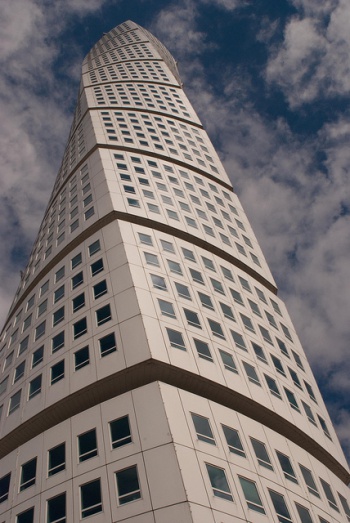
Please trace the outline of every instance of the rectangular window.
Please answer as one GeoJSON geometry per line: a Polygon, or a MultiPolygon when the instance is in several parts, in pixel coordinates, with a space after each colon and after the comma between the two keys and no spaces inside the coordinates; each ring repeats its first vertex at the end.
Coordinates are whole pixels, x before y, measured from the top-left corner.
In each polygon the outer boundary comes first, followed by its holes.
{"type": "Polygon", "coordinates": [[[180,297],[191,300],[191,297],[190,292],[188,287],[184,285],[177,282],[175,282],[175,286],[178,294],[180,297]]]}
{"type": "Polygon", "coordinates": [[[181,265],[177,262],[171,260],[167,260],[168,265],[170,272],[172,272],[177,274],[182,275],[182,272],[181,265]]]}
{"type": "Polygon", "coordinates": [[[304,367],[301,360],[300,356],[296,352],[292,350],[292,353],[295,361],[298,367],[304,371],[304,367]]]}
{"type": "Polygon", "coordinates": [[[24,352],[27,350],[29,343],[29,336],[25,337],[20,343],[18,355],[19,356],[24,352]]]}
{"type": "Polygon", "coordinates": [[[246,345],[242,336],[242,335],[232,330],[230,331],[234,342],[237,347],[244,350],[245,351],[247,351],[246,345]]]}
{"type": "Polygon", "coordinates": [[[345,513],[347,517],[348,521],[350,521],[350,508],[348,503],[345,497],[338,493],[339,498],[341,502],[341,504],[345,513]]]}
{"type": "Polygon", "coordinates": [[[85,306],[85,295],[86,294],[82,293],[81,294],[72,299],[73,313],[75,313],[76,312],[85,306]]]}
{"type": "Polygon", "coordinates": [[[91,270],[91,275],[94,276],[98,274],[102,271],[104,270],[103,259],[99,259],[90,266],[91,270]]]}
{"type": "Polygon", "coordinates": [[[7,387],[8,379],[8,375],[7,377],[3,379],[0,383],[0,395],[1,395],[6,391],[7,387]]]}
{"type": "Polygon", "coordinates": [[[35,332],[35,340],[37,340],[45,334],[46,321],[44,321],[36,327],[35,332]]]}
{"type": "Polygon", "coordinates": [[[302,401],[302,404],[306,415],[308,419],[312,424],[316,426],[316,422],[312,411],[309,405],[302,401]]]}
{"type": "Polygon", "coordinates": [[[128,416],[124,416],[109,423],[110,429],[111,440],[111,444],[113,449],[118,448],[132,442],[131,431],[130,429],[129,418],[128,416]]]}
{"type": "Polygon", "coordinates": [[[56,352],[57,351],[63,347],[65,342],[65,332],[63,331],[61,332],[52,338],[52,353],[56,352]]]}
{"type": "Polygon", "coordinates": [[[244,305],[243,299],[241,295],[238,291],[235,290],[230,288],[230,290],[232,297],[235,302],[241,304],[239,305],[244,305]]]}
{"type": "Polygon", "coordinates": [[[210,296],[200,292],[198,292],[198,295],[200,299],[202,306],[211,310],[214,310],[214,306],[210,297],[210,296]]]}
{"type": "Polygon", "coordinates": [[[94,299],[97,299],[104,295],[108,292],[106,280],[104,280],[93,286],[94,299]]]}
{"type": "Polygon", "coordinates": [[[225,317],[233,321],[235,321],[235,318],[231,307],[225,304],[226,303],[219,302],[220,306],[225,317]]]}
{"type": "Polygon", "coordinates": [[[318,419],[320,423],[322,429],[325,435],[330,439],[332,439],[327,426],[325,421],[322,417],[318,415],[318,419]]]}
{"type": "Polygon", "coordinates": [[[118,501],[119,505],[123,505],[141,498],[141,493],[140,489],[138,476],[137,469],[136,465],[114,473],[116,476],[117,489],[118,493],[118,501]]]}
{"type": "Polygon", "coordinates": [[[191,276],[194,282],[199,283],[203,285],[204,285],[204,281],[201,273],[198,271],[191,268],[188,270],[190,270],[191,276]]]}
{"type": "Polygon", "coordinates": [[[91,244],[88,248],[89,252],[89,256],[91,257],[92,256],[101,249],[100,242],[101,241],[97,240],[91,244]]]}
{"type": "Polygon", "coordinates": [[[220,324],[220,323],[217,322],[208,318],[208,322],[212,333],[213,335],[218,337],[222,339],[225,339],[224,333],[220,324]]]}
{"type": "Polygon", "coordinates": [[[97,310],[96,313],[96,317],[97,325],[100,326],[109,321],[112,319],[111,313],[111,309],[109,304],[108,304],[103,307],[97,310]]]}
{"type": "Polygon", "coordinates": [[[228,446],[230,452],[238,455],[245,458],[246,456],[241,440],[239,434],[237,430],[224,425],[222,425],[222,427],[228,446]]]}
{"type": "Polygon", "coordinates": [[[51,385],[52,385],[57,382],[64,378],[65,367],[64,360],[62,360],[59,362],[51,367],[51,385]]]}
{"type": "Polygon", "coordinates": [[[8,499],[9,490],[10,486],[11,473],[9,473],[1,478],[0,479],[0,504],[8,499]]]}
{"type": "Polygon", "coordinates": [[[55,274],[55,283],[56,283],[65,276],[65,268],[63,265],[55,274]]]}
{"type": "Polygon", "coordinates": [[[17,515],[16,519],[16,523],[34,523],[34,507],[32,507],[27,510],[17,515]]]}
{"type": "Polygon", "coordinates": [[[84,318],[73,324],[73,333],[74,339],[77,339],[87,333],[87,320],[85,316],[84,318]]]}
{"type": "Polygon", "coordinates": [[[261,346],[253,342],[252,341],[252,346],[256,356],[258,360],[259,360],[265,363],[266,364],[268,364],[265,354],[261,346]]]}
{"type": "Polygon", "coordinates": [[[267,329],[266,329],[260,325],[259,324],[259,328],[261,333],[264,340],[271,345],[273,345],[273,343],[270,334],[267,329]]]}
{"type": "Polygon", "coordinates": [[[101,358],[117,350],[116,342],[114,333],[110,333],[99,340],[101,358]]]}
{"type": "Polygon", "coordinates": [[[48,476],[52,476],[65,469],[65,443],[63,443],[53,448],[48,451],[48,476]]]}
{"type": "Polygon", "coordinates": [[[286,376],[282,363],[280,359],[273,355],[271,355],[271,358],[275,368],[277,372],[284,376],[286,376]]]}
{"type": "Polygon", "coordinates": [[[19,379],[23,377],[25,369],[25,361],[23,361],[17,366],[15,370],[14,379],[13,383],[14,383],[19,380],[19,379]]]}
{"type": "Polygon", "coordinates": [[[256,486],[255,482],[239,476],[239,480],[247,503],[248,508],[255,511],[260,513],[265,514],[265,511],[259,494],[256,486]]]}
{"type": "Polygon", "coordinates": [[[47,309],[48,300],[46,298],[40,305],[39,303],[38,310],[38,317],[42,315],[47,309]]]}
{"type": "Polygon", "coordinates": [[[276,396],[277,398],[281,399],[281,395],[278,388],[276,381],[268,375],[264,374],[267,385],[272,395],[276,396]]]}
{"type": "Polygon", "coordinates": [[[313,523],[309,510],[305,507],[296,503],[295,503],[298,513],[301,523],[313,523]]]}
{"type": "Polygon", "coordinates": [[[64,307],[61,307],[61,308],[54,312],[53,315],[53,326],[55,326],[60,323],[60,322],[64,320],[64,307]]]}
{"type": "Polygon", "coordinates": [[[225,295],[224,289],[220,281],[218,281],[212,278],[210,278],[211,283],[213,287],[214,291],[219,292],[217,293],[225,295]]]}
{"type": "Polygon", "coordinates": [[[338,507],[333,493],[330,485],[321,478],[320,479],[321,483],[325,494],[329,504],[331,508],[332,508],[338,512],[339,512],[339,508],[338,507]]]}
{"type": "Polygon", "coordinates": [[[238,374],[238,371],[232,355],[220,349],[219,348],[219,352],[225,369],[235,373],[238,374]]]}
{"type": "Polygon", "coordinates": [[[287,348],[284,342],[278,338],[276,338],[276,340],[280,349],[280,350],[282,353],[283,354],[289,358],[290,358],[287,348]]]}
{"type": "Polygon", "coordinates": [[[186,350],[186,347],[181,332],[176,331],[172,329],[166,328],[169,339],[171,347],[177,348],[182,350],[186,350]]]}
{"type": "Polygon", "coordinates": [[[276,513],[277,514],[279,523],[292,523],[292,520],[288,509],[284,499],[283,495],[269,489],[270,496],[275,509],[276,513]]]}
{"type": "Polygon", "coordinates": [[[164,300],[158,299],[158,302],[162,315],[173,318],[176,318],[175,312],[172,303],[168,302],[164,300]]]}
{"type": "Polygon", "coordinates": [[[294,393],[285,387],[284,386],[284,390],[288,400],[291,407],[298,412],[300,412],[300,410],[295,396],[294,393]]]}
{"type": "Polygon", "coordinates": [[[266,445],[262,442],[251,437],[250,439],[259,465],[273,471],[273,466],[272,466],[270,458],[266,448],[266,445]]]}
{"type": "Polygon", "coordinates": [[[35,396],[41,392],[42,380],[42,376],[41,374],[35,378],[31,381],[30,380],[29,389],[29,394],[28,398],[31,399],[35,396]]]}
{"type": "Polygon", "coordinates": [[[202,328],[199,320],[198,314],[195,312],[187,309],[183,309],[188,323],[190,325],[201,329],[202,328]]]}
{"type": "Polygon", "coordinates": [[[295,385],[300,389],[302,389],[302,387],[298,376],[296,372],[292,369],[288,367],[289,372],[291,377],[294,384],[295,385]]]}
{"type": "Polygon", "coordinates": [[[47,523],[66,523],[66,492],[52,498],[47,501],[47,523]]]}
{"type": "Polygon", "coordinates": [[[87,460],[98,455],[97,446],[96,428],[78,436],[79,461],[82,462],[87,460]]]}
{"type": "Polygon", "coordinates": [[[244,361],[243,360],[243,365],[249,381],[257,385],[261,386],[259,378],[257,373],[255,367],[244,361]]]}
{"type": "Polygon", "coordinates": [[[199,357],[207,360],[212,362],[213,360],[208,344],[200,340],[196,339],[194,339],[194,341],[197,351],[199,357]]]}
{"type": "Polygon", "coordinates": [[[305,467],[303,465],[299,464],[300,469],[307,487],[308,491],[315,496],[319,498],[320,498],[320,494],[319,493],[313,476],[311,471],[305,467]]]}
{"type": "Polygon", "coordinates": [[[83,283],[83,272],[81,271],[73,277],[72,276],[71,282],[72,280],[72,289],[74,289],[76,288],[83,283]]]}
{"type": "Polygon", "coordinates": [[[229,487],[224,469],[208,464],[206,464],[208,474],[213,491],[214,496],[230,501],[233,501],[233,497],[231,493],[230,487],[229,487]]]}
{"type": "Polygon", "coordinates": [[[214,437],[210,426],[209,419],[205,417],[198,415],[194,413],[191,413],[192,420],[195,428],[198,440],[214,445],[216,445],[214,437]]]}
{"type": "Polygon", "coordinates": [[[253,313],[260,317],[261,317],[261,313],[259,307],[256,303],[249,299],[248,300],[249,304],[251,309],[253,313]]]}
{"type": "Polygon", "coordinates": [[[89,347],[87,346],[82,348],[74,353],[75,368],[75,372],[76,371],[89,364],[89,347]]]}
{"type": "Polygon", "coordinates": [[[150,274],[150,275],[153,285],[154,288],[162,290],[167,290],[167,288],[166,283],[164,278],[160,276],[152,274],[150,274]]]}
{"type": "Polygon", "coordinates": [[[276,454],[280,463],[281,468],[286,479],[287,479],[295,483],[298,483],[292,464],[289,457],[278,451],[276,451],[276,454]]]}
{"type": "Polygon", "coordinates": [[[72,270],[82,263],[82,256],[80,252],[79,254],[78,254],[72,258],[71,262],[71,266],[72,270]]]}
{"type": "Polygon", "coordinates": [[[154,254],[146,252],[144,252],[145,259],[147,264],[149,265],[153,265],[154,266],[159,267],[159,263],[158,256],[154,254]]]}
{"type": "Polygon", "coordinates": [[[10,399],[9,408],[9,415],[16,410],[20,406],[21,394],[21,390],[20,390],[14,394],[10,399]]]}
{"type": "Polygon", "coordinates": [[[65,291],[65,286],[63,285],[57,289],[55,290],[54,295],[54,303],[57,303],[60,299],[64,297],[65,291]]]}
{"type": "Polygon", "coordinates": [[[100,478],[80,486],[81,502],[81,517],[84,518],[103,511],[102,504],[102,498],[101,491],[100,478]]]}
{"type": "Polygon", "coordinates": [[[21,491],[25,490],[26,489],[35,484],[36,478],[37,457],[36,459],[36,457],[23,465],[22,465],[21,469],[20,490],[21,491]]]}

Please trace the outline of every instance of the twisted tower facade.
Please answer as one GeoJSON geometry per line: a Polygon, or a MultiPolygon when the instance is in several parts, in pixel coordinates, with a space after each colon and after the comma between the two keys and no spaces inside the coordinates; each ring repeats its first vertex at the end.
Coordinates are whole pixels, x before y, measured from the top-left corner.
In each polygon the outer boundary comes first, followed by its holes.
{"type": "Polygon", "coordinates": [[[232,522],[329,523],[350,521],[348,467],[303,350],[250,225],[211,142],[184,93],[175,61],[162,44],[147,31],[129,20],[103,36],[84,59],[78,103],[61,167],[43,220],[0,339],[0,521],[6,523],[57,523],[79,521],[145,523],[227,523],[232,522]]]}

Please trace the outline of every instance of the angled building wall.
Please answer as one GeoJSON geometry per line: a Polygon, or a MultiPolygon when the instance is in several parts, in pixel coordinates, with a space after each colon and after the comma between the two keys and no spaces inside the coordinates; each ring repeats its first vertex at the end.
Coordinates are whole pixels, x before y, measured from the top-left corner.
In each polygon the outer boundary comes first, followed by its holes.
{"type": "Polygon", "coordinates": [[[314,523],[350,522],[348,467],[311,370],[284,305],[278,297],[276,285],[245,214],[209,138],[184,93],[174,59],[159,41],[135,23],[127,21],[103,36],[84,60],[78,102],[65,153],[41,227],[0,338],[0,458],[0,521],[17,523],[78,521],[146,523],[262,521],[314,523]]]}

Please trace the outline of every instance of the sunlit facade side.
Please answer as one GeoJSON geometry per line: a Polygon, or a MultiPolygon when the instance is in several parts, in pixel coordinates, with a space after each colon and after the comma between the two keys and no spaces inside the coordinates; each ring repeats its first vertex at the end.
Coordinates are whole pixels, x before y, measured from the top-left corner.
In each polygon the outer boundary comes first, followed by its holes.
{"type": "Polygon", "coordinates": [[[42,224],[0,338],[0,523],[59,523],[76,521],[146,523],[228,523],[233,521],[297,523],[344,523],[350,520],[348,466],[304,352],[251,227],[220,160],[182,88],[175,60],[155,36],[129,20],[104,35],[84,59],[78,102],[65,153],[42,224]]]}

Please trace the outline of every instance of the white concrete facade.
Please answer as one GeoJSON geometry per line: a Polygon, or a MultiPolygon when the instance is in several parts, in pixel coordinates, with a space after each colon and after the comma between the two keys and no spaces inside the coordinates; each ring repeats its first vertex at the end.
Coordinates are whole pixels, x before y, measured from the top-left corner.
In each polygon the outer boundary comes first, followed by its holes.
{"type": "Polygon", "coordinates": [[[133,22],[125,22],[105,35],[84,59],[78,103],[64,157],[40,230],[0,339],[0,521],[6,523],[118,522],[141,523],[227,523],[233,521],[297,523],[350,522],[348,466],[303,350],[250,225],[211,142],[184,93],[174,59],[154,37],[133,22]]]}

